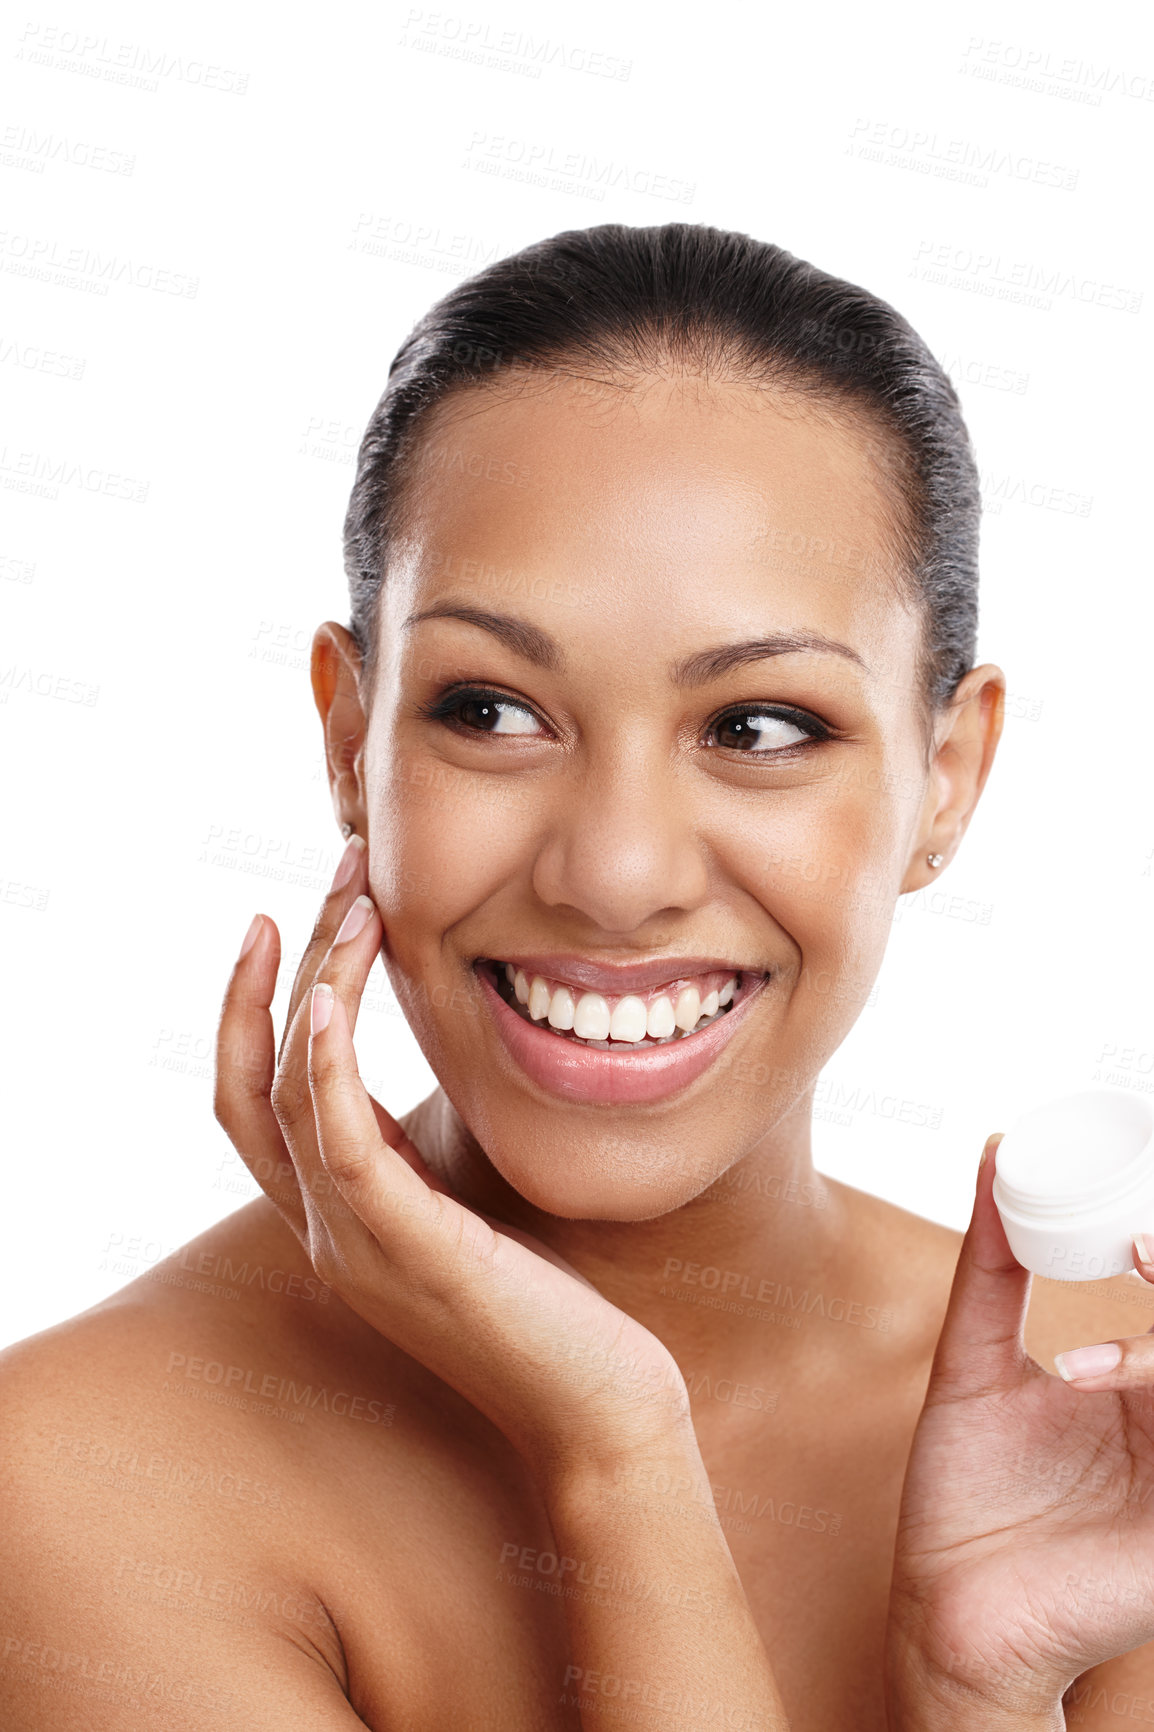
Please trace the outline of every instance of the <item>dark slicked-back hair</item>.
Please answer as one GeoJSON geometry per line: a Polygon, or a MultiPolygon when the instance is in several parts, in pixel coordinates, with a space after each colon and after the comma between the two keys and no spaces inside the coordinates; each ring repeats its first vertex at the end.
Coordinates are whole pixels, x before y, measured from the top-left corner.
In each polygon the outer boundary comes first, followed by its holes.
{"type": "Polygon", "coordinates": [[[409,458],[434,407],[460,390],[512,386],[527,375],[570,371],[626,382],[678,367],[801,395],[834,411],[849,409],[873,436],[893,484],[893,544],[907,598],[920,607],[923,625],[916,684],[928,715],[939,710],[974,663],[977,623],[979,476],[957,396],[943,369],[908,322],[885,301],[764,241],[704,225],[673,223],[643,228],[613,223],[558,234],[493,263],[452,289],[426,313],[400,347],[362,441],[343,534],[351,609],[349,628],[363,658],[363,680],[371,692],[376,665],[379,594],[402,523],[409,458]]]}

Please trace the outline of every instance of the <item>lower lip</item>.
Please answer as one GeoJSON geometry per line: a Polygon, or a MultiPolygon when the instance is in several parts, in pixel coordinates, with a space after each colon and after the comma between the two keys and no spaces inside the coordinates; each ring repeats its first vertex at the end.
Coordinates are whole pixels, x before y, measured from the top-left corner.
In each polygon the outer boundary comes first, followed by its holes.
{"type": "Polygon", "coordinates": [[[498,992],[487,968],[475,967],[484,998],[508,1052],[530,1078],[548,1092],[564,1100],[608,1104],[637,1104],[662,1100],[684,1088],[704,1073],[731,1039],[766,982],[760,980],[734,1007],[697,1034],[646,1050],[625,1046],[618,1052],[580,1045],[530,1023],[511,1009],[498,992]]]}

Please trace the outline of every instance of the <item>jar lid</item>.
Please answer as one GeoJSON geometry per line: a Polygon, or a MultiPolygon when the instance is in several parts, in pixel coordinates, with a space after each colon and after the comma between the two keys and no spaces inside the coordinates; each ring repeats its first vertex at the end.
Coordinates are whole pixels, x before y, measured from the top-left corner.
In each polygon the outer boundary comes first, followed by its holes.
{"type": "Polygon", "coordinates": [[[995,1182],[1005,1202],[1016,1211],[1035,1216],[1065,1215],[1120,1201],[1143,1184],[1154,1170],[1154,1113],[1145,1099],[1116,1090],[1092,1090],[1068,1095],[1022,1115],[1004,1135],[995,1156],[995,1182]]]}

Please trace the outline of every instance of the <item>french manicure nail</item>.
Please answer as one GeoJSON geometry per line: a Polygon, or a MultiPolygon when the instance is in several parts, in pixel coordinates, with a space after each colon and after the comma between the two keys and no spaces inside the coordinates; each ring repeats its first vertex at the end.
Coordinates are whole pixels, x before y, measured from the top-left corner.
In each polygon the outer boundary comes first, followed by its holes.
{"type": "Polygon", "coordinates": [[[1152,1262],[1146,1239],[1141,1235],[1135,1234],[1133,1241],[1134,1247],[1140,1262],[1147,1265],[1152,1262]]]}
{"type": "Polygon", "coordinates": [[[261,928],[263,917],[259,912],[253,918],[247,931],[239,953],[239,958],[243,958],[255,942],[261,928]]]}
{"type": "Polygon", "coordinates": [[[334,891],[343,887],[351,878],[364,846],[364,840],[357,832],[350,839],[339,861],[331,886],[334,891]]]}
{"type": "Polygon", "coordinates": [[[349,909],[333,943],[341,943],[354,937],[362,930],[373,911],[373,903],[369,897],[362,893],[354,902],[349,909]]]}
{"type": "Polygon", "coordinates": [[[332,1014],[334,999],[332,987],[327,983],[317,983],[312,990],[310,1001],[310,1033],[314,1035],[324,1029],[328,1024],[332,1014]]]}
{"type": "Polygon", "coordinates": [[[1055,1356],[1055,1364],[1061,1376],[1066,1380],[1094,1378],[1113,1370],[1122,1358],[1122,1349],[1116,1342],[1089,1346],[1065,1352],[1055,1356]]]}

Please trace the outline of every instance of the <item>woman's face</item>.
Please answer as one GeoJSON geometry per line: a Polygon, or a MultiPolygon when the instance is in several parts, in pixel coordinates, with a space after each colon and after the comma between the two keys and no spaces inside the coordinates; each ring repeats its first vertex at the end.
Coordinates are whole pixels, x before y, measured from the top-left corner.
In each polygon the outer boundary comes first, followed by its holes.
{"type": "Polygon", "coordinates": [[[380,656],[360,771],[373,895],[385,921],[384,964],[401,1005],[448,1098],[499,1174],[538,1209],[565,1217],[645,1220],[687,1203],[796,1109],[860,1012],[881,962],[898,894],[931,878],[923,861],[929,824],[942,801],[914,681],[920,620],[901,598],[891,534],[895,501],[866,431],[846,417],[741,384],[665,378],[629,388],[555,376],[525,389],[464,392],[439,407],[412,475],[410,529],[391,561],[379,615],[380,656]],[[525,1005],[507,983],[506,964],[544,982],[525,1005]]]}

